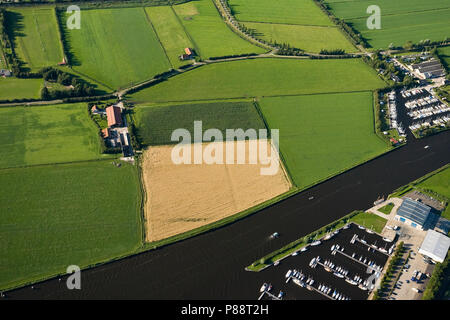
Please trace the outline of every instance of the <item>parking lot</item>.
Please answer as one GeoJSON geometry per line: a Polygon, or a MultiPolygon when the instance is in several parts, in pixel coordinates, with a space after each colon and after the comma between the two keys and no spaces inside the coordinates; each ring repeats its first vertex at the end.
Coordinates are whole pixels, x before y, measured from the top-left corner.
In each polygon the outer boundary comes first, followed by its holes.
{"type": "Polygon", "coordinates": [[[352,223],[339,230],[329,240],[323,240],[315,246],[310,244],[304,252],[299,251],[283,260],[277,265],[272,266],[262,271],[266,283],[272,286],[270,292],[273,296],[261,293],[259,288],[255,288],[255,294],[262,299],[273,299],[278,296],[280,289],[284,295],[283,299],[304,299],[363,300],[367,299],[371,289],[389,257],[388,252],[396,243],[384,241],[382,236],[352,223]]]}

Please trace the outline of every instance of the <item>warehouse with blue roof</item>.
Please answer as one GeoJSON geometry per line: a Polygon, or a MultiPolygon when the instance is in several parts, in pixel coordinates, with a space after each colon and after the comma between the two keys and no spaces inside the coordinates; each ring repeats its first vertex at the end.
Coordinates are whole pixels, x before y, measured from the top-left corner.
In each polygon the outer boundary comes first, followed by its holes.
{"type": "Polygon", "coordinates": [[[395,219],[417,229],[422,230],[424,229],[424,225],[427,220],[430,213],[431,209],[430,207],[418,201],[416,201],[410,198],[405,198],[402,204],[397,211],[395,219]]]}

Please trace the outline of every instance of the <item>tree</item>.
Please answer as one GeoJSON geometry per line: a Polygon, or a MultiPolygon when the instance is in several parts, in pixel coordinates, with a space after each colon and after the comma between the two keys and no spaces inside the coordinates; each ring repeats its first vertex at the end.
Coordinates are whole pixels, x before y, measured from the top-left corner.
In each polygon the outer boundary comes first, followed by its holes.
{"type": "Polygon", "coordinates": [[[404,46],[404,49],[409,50],[411,50],[413,48],[413,44],[412,41],[407,41],[404,46]]]}
{"type": "Polygon", "coordinates": [[[51,96],[49,91],[47,87],[44,86],[41,91],[41,98],[44,100],[50,100],[51,96]]]}

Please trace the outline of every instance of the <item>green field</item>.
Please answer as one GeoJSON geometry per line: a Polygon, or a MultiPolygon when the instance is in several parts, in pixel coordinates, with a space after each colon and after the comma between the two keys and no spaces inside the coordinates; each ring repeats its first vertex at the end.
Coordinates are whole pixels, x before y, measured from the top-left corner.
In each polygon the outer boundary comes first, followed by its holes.
{"type": "Polygon", "coordinates": [[[170,69],[170,64],[150,23],[147,19],[143,8],[123,8],[115,9],[84,10],[82,14],[82,28],[68,31],[68,39],[75,58],[73,62],[75,70],[97,80],[102,83],[112,88],[124,87],[134,83],[138,83],[151,78],[155,75],[170,69]]]}
{"type": "Polygon", "coordinates": [[[53,7],[31,7],[29,8],[16,8],[8,9],[6,17],[8,29],[14,40],[15,51],[18,56],[25,64],[24,66],[29,68],[34,72],[46,66],[55,65],[63,60],[63,51],[59,38],[56,15],[53,7]]]}
{"type": "Polygon", "coordinates": [[[358,50],[348,41],[340,30],[336,27],[311,26],[282,24],[264,23],[257,23],[249,22],[245,24],[248,28],[256,30],[257,37],[272,42],[283,43],[287,43],[293,47],[299,48],[308,52],[313,52],[318,53],[322,49],[332,50],[335,49],[342,49],[348,52],[354,52],[358,50]]]}
{"type": "Polygon", "coordinates": [[[253,53],[262,53],[266,51],[241,38],[230,29],[224,22],[214,5],[212,0],[198,0],[178,5],[173,7],[185,28],[193,40],[193,44],[196,49],[198,54],[204,59],[212,57],[253,53]]]}
{"type": "Polygon", "coordinates": [[[279,1],[263,0],[230,0],[230,5],[237,20],[243,21],[246,27],[255,30],[255,36],[270,42],[287,43],[292,46],[310,52],[314,52],[318,53],[322,49],[342,49],[348,52],[353,52],[357,49],[346,39],[344,35],[331,21],[312,0],[283,0],[279,1]]]}
{"type": "Polygon", "coordinates": [[[359,59],[329,59],[325,60],[283,59],[268,58],[266,59],[254,59],[212,64],[184,73],[154,86],[140,91],[132,95],[132,100],[143,102],[152,102],[177,101],[265,96],[289,95],[315,93],[361,91],[384,87],[384,83],[377,77],[376,73],[359,59]]]}
{"type": "Polygon", "coordinates": [[[350,217],[350,221],[363,226],[367,228],[371,229],[378,233],[381,233],[384,227],[387,222],[387,220],[381,217],[374,214],[365,212],[362,212],[357,215],[351,218],[350,217]]]}
{"type": "Polygon", "coordinates": [[[364,0],[340,1],[332,2],[334,1],[325,0],[329,5],[330,8],[336,16],[344,19],[359,18],[366,18],[370,15],[366,13],[368,5],[376,5],[380,7],[382,16],[402,14],[406,12],[417,12],[443,9],[450,8],[450,0],[425,0],[427,1],[419,0],[374,0],[369,3],[364,0]]]}
{"type": "MultiPolygon", "coordinates": [[[[443,196],[450,202],[450,167],[447,168],[435,174],[423,181],[414,186],[425,191],[429,190],[437,193],[443,196]]],[[[450,220],[450,205],[447,205],[446,210],[442,214],[442,216],[450,220]]]]}
{"type": "Polygon", "coordinates": [[[328,18],[314,2],[313,0],[281,0],[277,1],[269,0],[229,0],[229,3],[237,20],[243,21],[260,22],[266,22],[288,24],[314,25],[319,26],[332,26],[333,24],[328,18]]]}
{"type": "Polygon", "coordinates": [[[0,170],[0,211],[2,215],[0,222],[0,257],[1,261],[0,274],[0,289],[6,288],[45,278],[61,273],[65,274],[68,265],[77,265],[83,267],[131,253],[140,246],[142,230],[139,207],[140,198],[139,181],[136,167],[124,164],[119,169],[108,161],[81,163],[0,170]]]}
{"type": "Polygon", "coordinates": [[[219,129],[225,137],[225,129],[236,129],[241,128],[245,130],[252,128],[256,130],[265,128],[264,124],[252,102],[240,101],[235,101],[231,102],[198,103],[163,106],[142,107],[136,108],[135,119],[139,137],[143,144],[148,145],[166,144],[177,143],[171,141],[171,135],[174,130],[180,128],[185,128],[191,133],[191,137],[194,137],[194,121],[202,121],[202,125],[203,131],[212,128],[219,129]]]}
{"type": "Polygon", "coordinates": [[[168,6],[161,6],[159,7],[149,7],[145,8],[147,14],[164,48],[172,66],[176,68],[188,62],[185,61],[180,61],[179,56],[184,53],[184,48],[194,48],[172,8],[168,6]]]}
{"type": "Polygon", "coordinates": [[[3,121],[0,127],[0,134],[3,138],[0,143],[0,168],[52,163],[97,159],[104,157],[100,152],[100,147],[97,128],[88,116],[86,104],[71,104],[36,107],[22,107],[0,108],[0,116],[3,121]]]}
{"type": "Polygon", "coordinates": [[[0,77],[0,100],[28,99],[36,99],[40,98],[40,91],[43,84],[42,79],[30,79],[6,78],[0,77]]]}
{"type": "Polygon", "coordinates": [[[394,204],[392,203],[388,203],[388,204],[378,209],[378,211],[383,213],[387,215],[389,215],[391,212],[394,206],[394,204]]]}
{"type": "Polygon", "coordinates": [[[262,98],[259,104],[270,129],[280,129],[280,150],[284,158],[286,165],[291,176],[298,187],[304,188],[361,163],[389,150],[388,145],[377,136],[374,131],[372,92],[312,95],[285,97],[262,98]]]}
{"type": "Polygon", "coordinates": [[[399,0],[395,1],[385,0],[370,2],[370,5],[379,5],[381,12],[381,29],[368,30],[366,22],[369,15],[365,12],[369,4],[367,1],[350,1],[329,3],[332,12],[339,18],[344,19],[348,22],[366,38],[371,46],[375,48],[387,48],[391,43],[395,46],[403,46],[408,40],[417,43],[422,40],[441,41],[446,39],[450,34],[450,25],[448,22],[450,18],[450,0],[432,0],[428,1],[414,0],[399,0]]]}

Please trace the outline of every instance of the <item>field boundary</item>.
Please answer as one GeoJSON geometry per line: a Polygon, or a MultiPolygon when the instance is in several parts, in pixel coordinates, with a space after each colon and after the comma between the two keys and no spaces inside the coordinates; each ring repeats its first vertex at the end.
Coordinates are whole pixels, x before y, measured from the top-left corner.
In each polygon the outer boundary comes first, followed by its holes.
{"type": "Polygon", "coordinates": [[[145,15],[146,19],[150,26],[153,31],[154,32],[159,44],[161,47],[172,69],[174,68],[174,67],[168,56],[166,49],[162,43],[158,34],[147,12],[145,7],[142,7],[143,10],[145,15]]]}
{"type": "MultiPolygon", "coordinates": [[[[280,146],[278,146],[279,148],[279,156],[283,164],[283,170],[286,176],[292,187],[297,188],[298,188],[298,186],[295,182],[286,162],[285,158],[281,150],[280,146]]],[[[253,102],[253,104],[259,115],[263,121],[269,133],[271,132],[270,129],[268,122],[263,113],[258,103],[254,97],[253,102]]]]}
{"type": "MultiPolygon", "coordinates": [[[[116,160],[120,157],[117,155],[112,156],[112,153],[111,156],[107,158],[102,158],[83,160],[64,162],[47,163],[39,164],[25,165],[10,167],[0,167],[0,171],[31,168],[46,166],[68,165],[73,164],[86,163],[91,162],[108,161],[116,159],[116,160]]],[[[104,156],[107,157],[107,155],[104,156]]]]}
{"type": "Polygon", "coordinates": [[[56,20],[58,37],[59,37],[58,41],[60,44],[61,54],[63,58],[66,62],[66,64],[68,64],[65,47],[63,42],[63,38],[60,22],[60,20],[55,6],[53,9],[54,16],[56,20]]]}
{"type": "MultiPolygon", "coordinates": [[[[170,7],[178,22],[181,26],[189,40],[194,47],[195,50],[198,56],[202,57],[202,55],[198,45],[197,44],[194,40],[190,33],[188,31],[173,7],[173,5],[170,5],[170,7]]],[[[192,0],[188,0],[190,1],[192,0]]]]}

